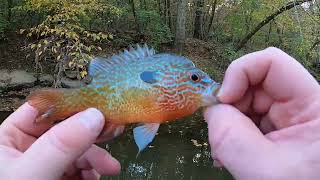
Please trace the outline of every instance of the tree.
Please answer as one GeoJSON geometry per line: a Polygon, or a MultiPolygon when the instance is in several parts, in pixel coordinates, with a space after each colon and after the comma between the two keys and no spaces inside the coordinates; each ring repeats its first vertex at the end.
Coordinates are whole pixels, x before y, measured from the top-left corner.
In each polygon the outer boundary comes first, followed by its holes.
{"type": "Polygon", "coordinates": [[[136,25],[136,29],[139,34],[141,34],[140,24],[139,23],[136,11],[135,4],[134,0],[130,0],[131,9],[136,25]]]}
{"type": "Polygon", "coordinates": [[[184,46],[186,38],[186,16],[187,4],[187,0],[179,0],[179,2],[177,8],[177,16],[176,25],[175,42],[175,47],[180,53],[184,48],[184,46]]]}
{"type": "Polygon", "coordinates": [[[218,0],[211,0],[211,6],[210,4],[211,11],[211,15],[209,21],[209,23],[207,31],[207,36],[209,35],[213,22],[214,18],[217,5],[218,0]]]}
{"type": "Polygon", "coordinates": [[[250,32],[241,40],[240,41],[236,46],[236,51],[237,51],[244,47],[245,44],[258,32],[261,28],[267,24],[272,20],[274,19],[279,15],[284,12],[289,10],[298,5],[300,5],[305,2],[309,2],[313,0],[299,0],[297,1],[292,1],[288,3],[284,6],[283,6],[276,11],[270,15],[268,16],[262,21],[250,32]]]}
{"type": "Polygon", "coordinates": [[[113,39],[113,37],[110,33],[104,32],[91,31],[86,24],[96,13],[108,11],[111,13],[117,14],[116,8],[107,4],[103,4],[97,0],[30,0],[25,4],[17,8],[23,11],[28,11],[39,12],[43,14],[47,14],[42,22],[34,27],[20,30],[20,34],[26,34],[27,37],[38,37],[34,43],[29,44],[29,47],[34,51],[36,64],[41,70],[41,62],[42,62],[49,57],[54,59],[56,62],[56,67],[55,86],[60,86],[60,80],[66,70],[72,70],[78,72],[78,79],[84,78],[87,74],[86,65],[91,59],[94,51],[100,51],[103,49],[98,46],[99,43],[113,39]]]}
{"type": "Polygon", "coordinates": [[[204,0],[196,0],[196,6],[195,17],[194,28],[194,32],[193,36],[194,38],[203,39],[204,32],[203,29],[204,14],[203,12],[204,0]]]}

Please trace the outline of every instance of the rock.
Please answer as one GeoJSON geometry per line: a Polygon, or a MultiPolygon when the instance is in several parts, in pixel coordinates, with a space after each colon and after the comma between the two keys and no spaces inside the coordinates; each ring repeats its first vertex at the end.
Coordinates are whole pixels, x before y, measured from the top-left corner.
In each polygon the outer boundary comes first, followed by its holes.
{"type": "Polygon", "coordinates": [[[47,84],[52,84],[54,78],[50,75],[46,74],[40,76],[39,81],[37,81],[36,75],[37,74],[28,72],[21,70],[8,71],[8,70],[3,69],[1,70],[0,71],[0,92],[6,90],[17,90],[25,88],[29,88],[34,86],[37,84],[44,84],[49,85],[47,84]]]}
{"type": "Polygon", "coordinates": [[[66,78],[62,78],[61,81],[61,86],[65,88],[76,88],[80,87],[84,85],[84,83],[79,80],[73,80],[66,78]]]}
{"type": "Polygon", "coordinates": [[[41,82],[45,82],[45,81],[49,82],[53,82],[53,76],[48,74],[43,74],[45,75],[41,75],[39,78],[40,83],[41,82]]]}
{"type": "Polygon", "coordinates": [[[66,78],[67,77],[71,79],[77,79],[78,73],[79,72],[73,71],[65,71],[66,78]]]}

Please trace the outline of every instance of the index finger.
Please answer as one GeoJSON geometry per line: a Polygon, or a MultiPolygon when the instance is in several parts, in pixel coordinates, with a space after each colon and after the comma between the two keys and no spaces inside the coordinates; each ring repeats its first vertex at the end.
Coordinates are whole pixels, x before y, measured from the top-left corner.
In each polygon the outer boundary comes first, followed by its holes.
{"type": "Polygon", "coordinates": [[[25,103],[21,106],[6,119],[1,126],[4,128],[11,128],[12,126],[25,133],[32,136],[37,137],[44,133],[47,130],[52,126],[49,124],[35,124],[35,119],[38,115],[38,111],[33,107],[27,103],[25,103]]]}
{"type": "Polygon", "coordinates": [[[248,54],[238,59],[231,63],[226,72],[221,89],[218,95],[220,101],[224,103],[233,103],[239,100],[244,95],[248,88],[248,87],[262,84],[263,89],[272,97],[276,100],[285,101],[295,97],[301,97],[319,92],[319,87],[317,82],[305,68],[300,63],[290,56],[279,49],[272,47],[264,50],[248,54]]]}

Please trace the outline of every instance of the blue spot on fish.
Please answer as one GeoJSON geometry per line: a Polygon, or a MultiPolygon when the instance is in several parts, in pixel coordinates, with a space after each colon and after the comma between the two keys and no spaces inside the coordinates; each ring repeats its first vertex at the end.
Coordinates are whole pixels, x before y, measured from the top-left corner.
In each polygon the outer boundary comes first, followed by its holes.
{"type": "Polygon", "coordinates": [[[141,80],[147,83],[148,83],[152,84],[157,82],[158,81],[157,78],[157,73],[154,71],[145,71],[141,73],[140,76],[141,80]]]}

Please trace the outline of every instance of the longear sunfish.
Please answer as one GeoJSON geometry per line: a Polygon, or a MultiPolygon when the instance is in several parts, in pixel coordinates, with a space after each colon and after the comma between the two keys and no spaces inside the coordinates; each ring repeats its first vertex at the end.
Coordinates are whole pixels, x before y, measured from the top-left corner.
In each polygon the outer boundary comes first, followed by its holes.
{"type": "Polygon", "coordinates": [[[37,123],[44,122],[52,123],[63,120],[76,113],[84,110],[90,107],[94,107],[100,110],[105,116],[105,126],[103,131],[98,139],[108,140],[114,138],[122,133],[126,124],[137,123],[141,124],[133,129],[134,138],[140,152],[153,140],[158,130],[160,123],[178,119],[192,114],[201,107],[205,107],[217,103],[216,94],[220,86],[205,73],[199,69],[195,67],[191,60],[184,57],[165,53],[156,54],[154,49],[145,45],[141,48],[138,44],[136,48],[131,48],[109,58],[96,57],[90,62],[88,70],[92,80],[89,84],[83,87],[75,89],[44,89],[38,90],[30,94],[27,98],[29,104],[38,109],[39,115],[36,120],[37,123]]]}

